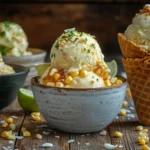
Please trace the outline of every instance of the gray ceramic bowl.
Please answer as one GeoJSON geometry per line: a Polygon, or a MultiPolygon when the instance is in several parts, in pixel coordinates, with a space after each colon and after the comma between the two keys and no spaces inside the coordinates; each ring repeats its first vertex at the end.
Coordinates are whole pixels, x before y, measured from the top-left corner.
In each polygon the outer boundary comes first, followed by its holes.
{"type": "Polygon", "coordinates": [[[46,51],[36,48],[30,48],[27,50],[33,53],[33,55],[27,56],[22,56],[18,57],[14,56],[4,56],[3,58],[5,63],[8,64],[15,64],[24,66],[29,67],[29,72],[27,78],[26,78],[24,86],[29,86],[31,82],[31,78],[37,76],[37,72],[34,66],[35,66],[35,64],[43,63],[45,59],[46,55],[46,51]]]}
{"type": "Polygon", "coordinates": [[[0,110],[7,106],[16,98],[19,88],[23,86],[25,79],[29,71],[30,70],[26,67],[21,66],[17,65],[9,65],[12,66],[16,73],[3,75],[0,75],[0,110]]]}
{"type": "Polygon", "coordinates": [[[35,77],[31,79],[32,87],[35,99],[39,107],[42,114],[49,124],[51,126],[62,131],[74,133],[84,133],[93,132],[101,130],[111,123],[112,121],[120,111],[126,92],[127,82],[125,78],[121,77],[119,77],[123,82],[123,84],[111,87],[104,88],[82,89],[60,88],[40,85],[38,82],[38,77],[35,77]]]}

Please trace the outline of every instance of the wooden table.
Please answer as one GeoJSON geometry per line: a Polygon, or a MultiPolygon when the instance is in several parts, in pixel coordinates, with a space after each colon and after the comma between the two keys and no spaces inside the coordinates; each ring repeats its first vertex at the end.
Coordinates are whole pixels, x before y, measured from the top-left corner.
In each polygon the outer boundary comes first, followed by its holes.
{"type": "MultiPolygon", "coordinates": [[[[123,145],[123,148],[118,148],[116,149],[127,150],[140,150],[141,146],[138,144],[136,140],[138,133],[135,129],[136,126],[139,125],[136,115],[130,115],[130,117],[125,117],[119,116],[106,128],[107,134],[103,136],[99,132],[86,134],[74,134],[66,133],[56,130],[50,128],[52,127],[45,126],[47,124],[43,117],[41,121],[32,121],[30,114],[31,113],[25,113],[19,106],[17,99],[11,104],[11,105],[4,109],[0,112],[0,120],[4,120],[11,116],[15,116],[18,118],[14,118],[14,121],[17,126],[17,127],[15,131],[17,135],[21,135],[21,127],[25,127],[32,133],[31,137],[23,137],[25,138],[19,140],[15,140],[13,144],[9,144],[9,140],[5,140],[4,138],[0,137],[0,150],[6,149],[11,150],[11,148],[13,149],[24,150],[42,150],[46,149],[41,146],[44,143],[52,143],[54,147],[50,148],[46,148],[48,149],[53,150],[105,150],[104,145],[104,143],[119,144],[123,145]],[[114,134],[115,131],[119,131],[123,133],[123,138],[115,138],[113,134],[114,134]],[[39,133],[44,137],[40,140],[41,139],[36,139],[35,136],[38,132],[39,133]],[[68,144],[67,141],[72,139],[75,141],[72,143],[68,144]],[[42,134],[45,133],[49,133],[48,135],[44,134],[42,134]],[[42,127],[41,125],[45,125],[42,127]]],[[[130,106],[130,107],[126,108],[131,111],[132,114],[136,113],[135,112],[134,108],[130,106]]],[[[0,129],[0,133],[4,130],[1,126],[0,129]]],[[[144,127],[148,129],[150,128],[150,127],[144,127]]]]}

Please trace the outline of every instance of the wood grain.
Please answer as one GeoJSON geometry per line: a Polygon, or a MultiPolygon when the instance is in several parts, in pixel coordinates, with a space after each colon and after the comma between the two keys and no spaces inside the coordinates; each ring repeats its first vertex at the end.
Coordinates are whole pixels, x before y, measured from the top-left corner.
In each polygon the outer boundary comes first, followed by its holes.
{"type": "MultiPolygon", "coordinates": [[[[19,132],[24,118],[24,114],[19,112],[17,112],[5,113],[7,112],[3,113],[1,111],[0,116],[0,121],[5,120],[6,122],[7,118],[8,118],[12,116],[14,116],[18,118],[13,118],[14,122],[16,125],[16,130],[14,132],[17,134],[15,135],[19,135],[19,132]]],[[[4,147],[8,148],[8,146],[12,148],[16,147],[15,146],[15,144],[16,140],[11,140],[15,143],[11,144],[9,144],[9,140],[7,140],[3,138],[0,136],[0,148],[1,150],[5,148],[4,147]]],[[[2,128],[1,124],[2,125],[1,123],[0,125],[0,135],[5,129],[5,131],[9,131],[10,129],[9,127],[5,128],[2,128]]]]}
{"type": "Polygon", "coordinates": [[[23,123],[22,126],[27,128],[27,130],[31,132],[31,137],[26,137],[21,140],[18,140],[16,144],[16,147],[21,148],[21,150],[25,150],[32,149],[41,150],[41,148],[42,144],[47,143],[51,143],[53,144],[53,148],[52,146],[51,150],[69,150],[69,144],[67,144],[67,142],[69,139],[69,134],[58,131],[55,130],[48,126],[48,127],[39,128],[40,125],[47,125],[47,124],[43,117],[41,121],[32,121],[30,114],[27,114],[23,123]],[[35,137],[37,133],[41,134],[43,136],[42,140],[36,139],[35,137]],[[43,130],[45,132],[49,132],[49,135],[47,135],[43,134],[43,130]],[[61,138],[56,138],[55,136],[59,136],[61,138]]]}

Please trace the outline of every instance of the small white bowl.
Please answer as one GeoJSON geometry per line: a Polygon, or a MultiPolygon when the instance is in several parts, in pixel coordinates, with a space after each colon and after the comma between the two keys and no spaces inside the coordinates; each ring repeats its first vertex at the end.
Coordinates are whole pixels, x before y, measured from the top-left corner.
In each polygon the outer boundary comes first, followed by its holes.
{"type": "Polygon", "coordinates": [[[34,77],[31,81],[34,96],[37,103],[39,107],[40,111],[49,124],[51,126],[62,131],[74,133],[84,133],[100,131],[113,121],[116,116],[119,112],[122,106],[122,104],[125,98],[127,84],[127,80],[123,77],[119,77],[123,82],[122,84],[115,86],[100,88],[89,88],[84,89],[62,88],[46,86],[39,84],[38,77],[34,77]]]}
{"type": "Polygon", "coordinates": [[[40,49],[34,48],[29,48],[28,51],[30,51],[34,54],[33,55],[27,56],[22,56],[18,57],[14,56],[4,56],[3,59],[6,64],[14,64],[21,65],[27,67],[29,67],[30,70],[29,71],[27,78],[26,78],[24,86],[28,86],[31,85],[31,78],[35,76],[37,76],[37,72],[34,66],[35,66],[35,64],[43,63],[45,59],[46,55],[46,51],[40,49]]]}

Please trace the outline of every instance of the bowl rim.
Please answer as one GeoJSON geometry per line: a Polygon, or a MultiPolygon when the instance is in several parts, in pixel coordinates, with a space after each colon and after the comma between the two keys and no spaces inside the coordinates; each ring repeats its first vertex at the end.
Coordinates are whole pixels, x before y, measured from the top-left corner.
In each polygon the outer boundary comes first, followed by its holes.
{"type": "Polygon", "coordinates": [[[21,71],[9,74],[0,74],[0,77],[6,77],[19,75],[24,74],[29,72],[29,68],[21,65],[11,64],[6,64],[12,67],[20,67],[24,69],[25,70],[21,71]]]}
{"type": "Polygon", "coordinates": [[[48,89],[49,88],[62,90],[66,90],[69,91],[67,90],[71,91],[74,90],[72,91],[77,90],[78,92],[78,90],[82,91],[89,90],[107,90],[117,88],[119,88],[128,84],[127,79],[125,77],[117,75],[116,77],[117,77],[123,81],[123,83],[122,84],[114,85],[116,86],[104,87],[90,88],[71,88],[59,87],[49,86],[43,85],[37,82],[36,79],[40,77],[38,76],[36,76],[31,79],[31,85],[34,86],[32,85],[36,86],[48,89]]]}
{"type": "Polygon", "coordinates": [[[42,55],[46,56],[47,53],[46,50],[45,50],[38,48],[34,48],[30,47],[26,50],[31,49],[37,49],[42,52],[39,53],[30,55],[22,56],[3,56],[3,58],[22,58],[35,57],[39,55],[39,56],[42,55]]]}

